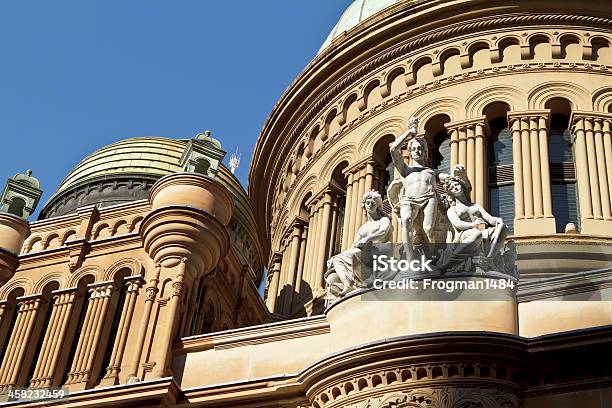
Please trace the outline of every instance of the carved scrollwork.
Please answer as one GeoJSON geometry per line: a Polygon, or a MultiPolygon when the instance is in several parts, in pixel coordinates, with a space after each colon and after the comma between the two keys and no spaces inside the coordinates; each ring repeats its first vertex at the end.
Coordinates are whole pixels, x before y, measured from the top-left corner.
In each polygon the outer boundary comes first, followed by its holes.
{"type": "Polygon", "coordinates": [[[345,406],[348,408],[518,408],[519,404],[519,400],[517,396],[502,390],[489,388],[466,388],[443,387],[441,388],[429,388],[419,389],[408,392],[397,392],[386,395],[379,398],[369,398],[365,401],[345,406]]]}

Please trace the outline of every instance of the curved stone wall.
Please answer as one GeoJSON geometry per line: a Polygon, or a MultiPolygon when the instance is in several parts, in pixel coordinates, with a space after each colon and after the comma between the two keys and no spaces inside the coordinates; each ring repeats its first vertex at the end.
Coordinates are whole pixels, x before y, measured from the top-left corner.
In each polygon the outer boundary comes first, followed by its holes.
{"type": "Polygon", "coordinates": [[[514,238],[526,243],[533,237],[570,236],[579,245],[584,240],[612,238],[612,49],[610,6],[596,3],[587,11],[579,11],[574,3],[475,0],[462,2],[402,2],[365,21],[315,58],[286,92],[268,119],[257,143],[249,186],[260,222],[270,244],[268,291],[277,294],[267,304],[278,313],[294,316],[312,313],[323,288],[324,261],[332,254],[349,247],[365,216],[359,205],[362,194],[372,188],[384,193],[388,177],[388,143],[405,130],[410,116],[420,117],[421,131],[427,138],[440,167],[463,163],[474,186],[471,199],[502,214],[513,227],[514,238]],[[556,160],[558,145],[551,145],[552,136],[567,138],[566,158],[556,160]],[[495,162],[500,141],[505,141],[509,162],[495,162]]]}

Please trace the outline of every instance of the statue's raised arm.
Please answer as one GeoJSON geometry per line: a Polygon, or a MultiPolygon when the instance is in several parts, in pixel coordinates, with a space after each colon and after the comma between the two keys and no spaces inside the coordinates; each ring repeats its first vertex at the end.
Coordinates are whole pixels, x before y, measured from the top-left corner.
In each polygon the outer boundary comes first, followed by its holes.
{"type": "Polygon", "coordinates": [[[401,151],[403,146],[410,137],[415,137],[417,133],[417,129],[419,121],[417,117],[412,117],[408,123],[408,128],[406,131],[396,138],[396,140],[389,145],[392,159],[395,168],[402,177],[406,177],[410,170],[410,166],[406,165],[401,151]]]}

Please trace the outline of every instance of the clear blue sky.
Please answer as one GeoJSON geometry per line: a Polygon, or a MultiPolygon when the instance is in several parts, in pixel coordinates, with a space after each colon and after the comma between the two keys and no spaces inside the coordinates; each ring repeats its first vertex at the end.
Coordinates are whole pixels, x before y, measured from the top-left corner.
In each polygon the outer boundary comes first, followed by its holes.
{"type": "Polygon", "coordinates": [[[84,157],[100,147],[125,138],[152,135],[186,139],[205,129],[211,129],[229,154],[238,147],[243,160],[237,174],[245,187],[253,146],[265,119],[286,88],[314,56],[350,0],[240,0],[232,1],[192,0],[166,1],[56,0],[52,1],[3,1],[0,5],[0,182],[31,167],[45,191],[39,210],[71,169],[84,157]]]}

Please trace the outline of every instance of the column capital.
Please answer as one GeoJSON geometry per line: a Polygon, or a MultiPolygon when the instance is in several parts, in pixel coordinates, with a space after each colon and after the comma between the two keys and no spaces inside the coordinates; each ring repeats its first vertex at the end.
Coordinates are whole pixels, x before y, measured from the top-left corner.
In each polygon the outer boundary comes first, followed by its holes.
{"type": "Polygon", "coordinates": [[[528,120],[533,117],[538,119],[544,117],[548,122],[551,113],[550,109],[546,109],[542,110],[538,110],[516,111],[510,111],[507,113],[507,117],[510,127],[512,123],[517,120],[528,120]]]}
{"type": "Polygon", "coordinates": [[[343,174],[347,176],[352,173],[354,174],[367,168],[369,163],[373,168],[377,165],[385,165],[379,159],[372,155],[363,158],[359,160],[352,165],[343,170],[343,174]]]}
{"type": "Polygon", "coordinates": [[[606,121],[612,121],[612,113],[597,112],[587,111],[573,111],[570,118],[570,124],[574,125],[576,121],[583,119],[590,119],[590,120],[594,119],[606,121]]]}
{"type": "Polygon", "coordinates": [[[487,117],[483,115],[477,117],[459,120],[460,121],[450,122],[444,125],[446,129],[450,132],[467,129],[469,127],[475,127],[476,125],[480,125],[484,126],[487,133],[489,132],[487,117]]]}
{"type": "Polygon", "coordinates": [[[282,252],[278,251],[274,251],[271,255],[271,259],[270,263],[273,267],[269,269],[269,273],[278,272],[280,273],[280,269],[276,270],[274,266],[274,264],[278,263],[279,265],[282,261],[282,252]]]}

